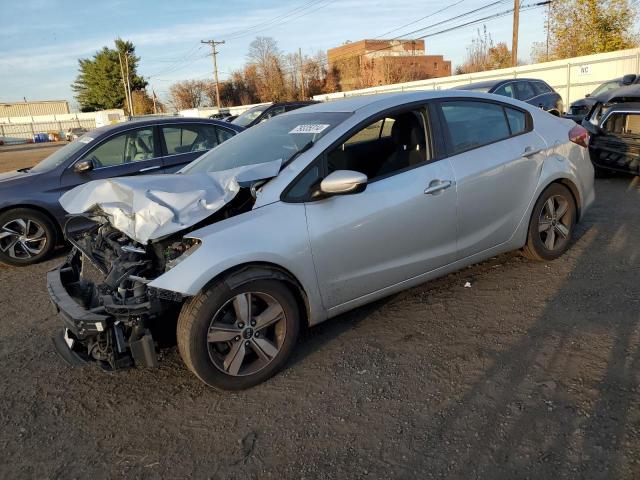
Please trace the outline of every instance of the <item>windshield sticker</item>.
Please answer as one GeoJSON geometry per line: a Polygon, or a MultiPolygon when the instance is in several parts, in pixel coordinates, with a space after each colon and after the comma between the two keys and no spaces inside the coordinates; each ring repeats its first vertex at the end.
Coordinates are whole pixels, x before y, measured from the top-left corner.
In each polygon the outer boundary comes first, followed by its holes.
{"type": "Polygon", "coordinates": [[[289,134],[316,134],[320,133],[330,126],[329,124],[302,124],[304,125],[299,125],[289,132],[289,134]]]}
{"type": "Polygon", "coordinates": [[[87,144],[94,140],[94,138],[86,136],[84,136],[80,138],[77,140],[81,143],[87,144]]]}

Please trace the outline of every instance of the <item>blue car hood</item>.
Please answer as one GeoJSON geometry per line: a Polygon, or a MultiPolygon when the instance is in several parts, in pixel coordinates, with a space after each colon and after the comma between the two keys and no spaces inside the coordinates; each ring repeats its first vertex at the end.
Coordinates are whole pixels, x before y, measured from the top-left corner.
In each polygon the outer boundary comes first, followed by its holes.
{"type": "Polygon", "coordinates": [[[0,188],[10,188],[33,182],[33,180],[40,176],[43,173],[37,172],[39,173],[22,170],[14,170],[16,171],[4,172],[0,173],[0,188]]]}

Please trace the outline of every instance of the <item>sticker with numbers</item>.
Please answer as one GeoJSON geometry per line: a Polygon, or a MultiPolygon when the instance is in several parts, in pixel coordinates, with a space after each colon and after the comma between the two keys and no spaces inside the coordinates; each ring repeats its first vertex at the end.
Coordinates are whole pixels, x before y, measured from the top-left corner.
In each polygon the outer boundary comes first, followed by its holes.
{"type": "Polygon", "coordinates": [[[325,124],[303,124],[297,126],[288,133],[293,134],[315,134],[320,133],[331,125],[325,124]]]}

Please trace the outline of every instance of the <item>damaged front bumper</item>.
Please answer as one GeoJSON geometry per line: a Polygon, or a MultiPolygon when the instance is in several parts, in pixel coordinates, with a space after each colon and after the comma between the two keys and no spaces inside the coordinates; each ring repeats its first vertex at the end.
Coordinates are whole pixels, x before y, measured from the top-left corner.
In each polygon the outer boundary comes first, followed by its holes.
{"type": "MultiPolygon", "coordinates": [[[[153,318],[153,312],[162,311],[165,300],[159,292],[149,289],[146,297],[149,301],[134,305],[115,305],[107,303],[91,308],[86,308],[78,294],[86,284],[81,275],[81,254],[75,250],[63,265],[48,272],[46,281],[50,300],[63,322],[63,330],[53,337],[53,344],[62,358],[72,365],[81,365],[92,360],[97,360],[105,370],[115,370],[137,366],[148,367],[157,367],[156,343],[149,328],[153,318]]],[[[171,301],[179,300],[174,297],[171,301]]]]}

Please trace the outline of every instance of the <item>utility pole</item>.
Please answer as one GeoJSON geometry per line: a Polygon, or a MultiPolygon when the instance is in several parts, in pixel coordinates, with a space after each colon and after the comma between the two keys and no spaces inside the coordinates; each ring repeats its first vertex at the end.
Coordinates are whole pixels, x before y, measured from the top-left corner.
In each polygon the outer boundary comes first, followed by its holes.
{"type": "Polygon", "coordinates": [[[217,53],[216,46],[225,43],[225,41],[206,40],[202,40],[201,43],[210,45],[212,49],[212,54],[214,69],[214,76],[216,96],[216,103],[219,110],[221,106],[219,88],[218,74],[217,63],[217,53]]]}
{"type": "MultiPolygon", "coordinates": [[[[121,53],[118,48],[118,53],[122,80],[125,96],[125,101],[128,109],[130,110],[131,106],[131,104],[129,96],[129,92],[125,78],[124,68],[121,53]]],[[[132,111],[129,111],[129,114],[132,115],[132,111]]]]}
{"type": "Polygon", "coordinates": [[[302,100],[306,100],[305,87],[304,78],[303,63],[303,59],[301,51],[301,48],[299,48],[299,64],[300,72],[301,92],[301,96],[302,100]]]}
{"type": "Polygon", "coordinates": [[[551,6],[551,2],[548,2],[548,10],[547,14],[546,31],[547,29],[546,36],[546,60],[548,63],[549,59],[549,48],[550,26],[551,6]]]}
{"type": "Polygon", "coordinates": [[[129,99],[130,113],[131,116],[133,116],[135,112],[134,111],[130,81],[130,77],[128,59],[128,52],[125,52],[126,79],[127,87],[129,99]]]}
{"type": "Polygon", "coordinates": [[[520,0],[514,0],[514,6],[513,27],[512,50],[512,66],[515,67],[517,66],[518,58],[518,40],[519,20],[520,0]]]}

